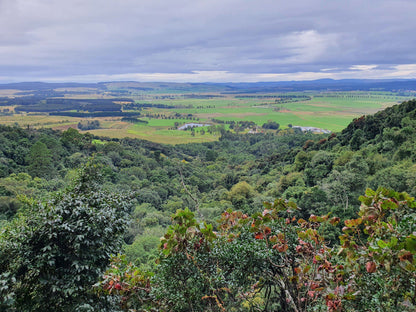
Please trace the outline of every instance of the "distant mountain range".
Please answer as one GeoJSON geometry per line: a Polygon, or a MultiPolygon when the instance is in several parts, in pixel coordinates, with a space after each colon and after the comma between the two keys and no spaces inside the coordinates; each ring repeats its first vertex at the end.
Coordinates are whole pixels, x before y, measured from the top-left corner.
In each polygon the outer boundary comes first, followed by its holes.
{"type": "Polygon", "coordinates": [[[79,83],[70,82],[66,83],[26,82],[0,84],[0,89],[33,90],[50,90],[60,88],[89,88],[106,89],[111,86],[121,89],[137,89],[145,91],[157,89],[161,89],[186,91],[197,90],[196,92],[246,93],[260,93],[279,92],[302,91],[351,91],[355,90],[368,91],[416,91],[416,79],[394,79],[390,80],[350,79],[337,80],[329,79],[321,79],[310,81],[292,81],[270,82],[240,83],[178,83],[156,82],[134,82],[130,81],[122,82],[79,83]]]}

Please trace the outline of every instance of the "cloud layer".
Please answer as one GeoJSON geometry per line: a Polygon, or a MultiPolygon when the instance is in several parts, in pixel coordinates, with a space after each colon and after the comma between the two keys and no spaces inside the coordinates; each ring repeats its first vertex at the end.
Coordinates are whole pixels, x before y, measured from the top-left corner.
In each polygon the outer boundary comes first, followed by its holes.
{"type": "Polygon", "coordinates": [[[412,0],[351,0],[347,1],[303,0],[282,1],[278,0],[170,0],[123,0],[119,1],[109,0],[0,0],[0,82],[30,80],[59,81],[71,80],[88,81],[113,80],[172,81],[266,81],[329,78],[416,78],[416,43],[414,38],[416,2],[412,0]]]}

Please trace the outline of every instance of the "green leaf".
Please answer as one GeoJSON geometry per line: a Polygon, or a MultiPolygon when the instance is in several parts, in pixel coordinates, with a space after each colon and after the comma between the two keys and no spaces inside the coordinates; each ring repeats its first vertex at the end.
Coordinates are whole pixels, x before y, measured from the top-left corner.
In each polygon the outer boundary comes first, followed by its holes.
{"type": "Polygon", "coordinates": [[[387,245],[383,240],[378,240],[377,243],[378,246],[383,249],[387,247],[388,247],[388,243],[387,245]]]}
{"type": "Polygon", "coordinates": [[[384,201],[383,202],[381,205],[382,209],[385,210],[397,209],[398,205],[392,201],[388,200],[384,201]]]}
{"type": "Polygon", "coordinates": [[[416,250],[416,239],[410,236],[406,238],[405,241],[406,250],[413,252],[415,252],[416,250]]]}
{"type": "Polygon", "coordinates": [[[371,197],[375,195],[376,195],[376,191],[372,190],[371,188],[367,188],[365,192],[366,196],[370,196],[371,197]]]}
{"type": "Polygon", "coordinates": [[[398,242],[398,239],[396,237],[392,237],[390,240],[389,244],[388,242],[388,247],[389,247],[391,248],[396,246],[398,242]]]}

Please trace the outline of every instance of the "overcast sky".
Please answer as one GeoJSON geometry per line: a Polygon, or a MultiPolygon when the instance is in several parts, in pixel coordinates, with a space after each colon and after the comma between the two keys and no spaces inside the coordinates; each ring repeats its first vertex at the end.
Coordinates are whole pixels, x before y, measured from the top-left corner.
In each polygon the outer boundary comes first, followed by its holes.
{"type": "Polygon", "coordinates": [[[76,81],[83,82],[123,80],[149,81],[206,82],[304,80],[326,78],[416,78],[416,0],[0,0],[0,82],[29,81],[76,81]]]}

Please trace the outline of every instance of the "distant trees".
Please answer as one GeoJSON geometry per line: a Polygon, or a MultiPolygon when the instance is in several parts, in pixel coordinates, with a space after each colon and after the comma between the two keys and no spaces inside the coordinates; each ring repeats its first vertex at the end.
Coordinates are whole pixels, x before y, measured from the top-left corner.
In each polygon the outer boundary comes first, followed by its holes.
{"type": "Polygon", "coordinates": [[[215,151],[210,149],[208,150],[207,151],[205,155],[205,160],[208,161],[215,161],[218,156],[218,153],[215,151]]]}
{"type": "Polygon", "coordinates": [[[93,120],[91,121],[87,120],[83,120],[85,121],[80,121],[77,126],[78,128],[79,129],[84,131],[98,129],[100,128],[100,124],[99,120],[93,120]]]}
{"type": "Polygon", "coordinates": [[[333,164],[334,154],[326,151],[319,151],[314,154],[304,171],[306,177],[306,181],[308,185],[312,186],[317,184],[321,180],[327,176],[331,171],[333,164]]]}
{"type": "Polygon", "coordinates": [[[275,130],[279,129],[280,125],[274,121],[268,121],[268,122],[263,124],[262,127],[264,129],[271,129],[275,130]]]}
{"type": "Polygon", "coordinates": [[[363,130],[359,129],[357,129],[354,133],[349,143],[353,151],[354,150],[358,150],[365,141],[364,132],[363,130]]]}
{"type": "Polygon", "coordinates": [[[228,194],[228,198],[233,204],[235,208],[242,210],[246,212],[250,211],[251,213],[252,207],[249,206],[252,202],[252,200],[255,195],[255,191],[251,185],[250,185],[245,181],[241,181],[234,185],[231,189],[228,194]]]}
{"type": "Polygon", "coordinates": [[[121,121],[126,122],[135,123],[139,123],[148,124],[148,121],[140,119],[136,117],[123,117],[122,116],[121,121]]]}
{"type": "Polygon", "coordinates": [[[51,177],[54,173],[54,169],[52,165],[52,155],[50,151],[44,143],[38,140],[30,149],[29,155],[27,157],[27,161],[29,165],[28,170],[29,174],[34,177],[51,177]]]}

